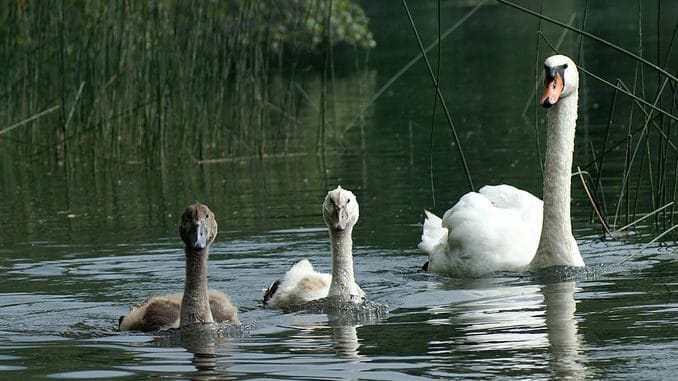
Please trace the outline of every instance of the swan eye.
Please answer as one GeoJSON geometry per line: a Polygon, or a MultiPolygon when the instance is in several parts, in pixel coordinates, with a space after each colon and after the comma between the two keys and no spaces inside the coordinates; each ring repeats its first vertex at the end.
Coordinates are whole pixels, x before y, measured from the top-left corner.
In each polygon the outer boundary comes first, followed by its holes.
{"type": "Polygon", "coordinates": [[[210,217],[210,216],[208,213],[206,216],[206,219],[209,219],[210,217]]]}

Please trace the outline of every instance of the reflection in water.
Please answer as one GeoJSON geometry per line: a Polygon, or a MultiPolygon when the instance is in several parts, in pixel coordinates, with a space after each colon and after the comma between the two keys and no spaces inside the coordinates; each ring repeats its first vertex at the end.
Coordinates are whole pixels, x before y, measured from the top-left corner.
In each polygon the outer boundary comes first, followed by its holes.
{"type": "Polygon", "coordinates": [[[217,371],[217,356],[213,353],[207,353],[195,352],[193,358],[191,362],[196,369],[195,374],[191,376],[191,380],[218,380],[225,379],[225,376],[221,374],[217,371]]]}
{"type": "MultiPolygon", "coordinates": [[[[462,350],[482,358],[482,352],[493,351],[512,352],[518,350],[529,351],[533,353],[522,362],[511,365],[518,372],[519,368],[544,369],[558,379],[586,379],[587,369],[583,362],[580,338],[575,317],[576,307],[574,296],[576,290],[575,281],[548,284],[540,287],[534,285],[514,286],[504,284],[500,287],[482,290],[482,295],[452,306],[440,306],[429,308],[429,312],[434,316],[427,322],[433,325],[447,325],[458,326],[460,333],[454,333],[445,341],[437,340],[429,342],[429,354],[454,353],[462,350]]],[[[479,371],[487,372],[493,366],[484,361],[477,364],[479,371]]],[[[497,362],[497,368],[507,366],[497,362]]]]}
{"type": "Polygon", "coordinates": [[[546,323],[551,356],[549,366],[558,379],[573,379],[577,380],[586,378],[587,370],[582,360],[581,346],[577,323],[575,318],[576,306],[574,295],[576,288],[574,280],[560,283],[546,284],[541,290],[544,296],[546,323]]]}
{"type": "Polygon", "coordinates": [[[195,329],[199,327],[182,327],[180,331],[181,342],[183,347],[188,351],[193,353],[192,364],[195,368],[195,372],[190,379],[197,380],[215,380],[224,378],[217,371],[217,357],[215,353],[215,346],[216,342],[215,337],[204,329],[195,329]]]}
{"type": "Polygon", "coordinates": [[[312,326],[311,340],[328,341],[327,335],[317,335],[321,330],[329,327],[331,331],[330,339],[335,352],[340,358],[347,359],[359,360],[359,341],[357,333],[357,326],[365,324],[374,324],[388,316],[388,306],[363,299],[360,303],[346,302],[337,296],[330,296],[325,298],[314,300],[299,306],[292,307],[287,311],[296,310],[327,317],[327,325],[312,326]]]}
{"type": "Polygon", "coordinates": [[[332,334],[331,336],[335,352],[340,358],[349,359],[356,361],[360,361],[361,357],[359,354],[359,348],[360,346],[357,333],[357,327],[353,325],[338,325],[332,327],[332,334]]]}
{"type": "Polygon", "coordinates": [[[285,341],[292,352],[312,352],[323,351],[332,348],[334,352],[339,358],[359,362],[362,357],[359,353],[360,344],[356,328],[362,324],[370,322],[369,320],[362,321],[357,319],[347,319],[346,313],[339,312],[335,311],[323,313],[309,313],[309,311],[305,311],[295,317],[295,321],[294,327],[297,333],[289,336],[289,339],[285,341]],[[322,318],[326,316],[327,320],[322,318]]]}
{"type": "Polygon", "coordinates": [[[475,297],[456,306],[462,311],[451,311],[451,316],[454,321],[461,323],[460,331],[464,334],[453,338],[453,344],[469,350],[477,351],[527,349],[548,347],[548,341],[544,332],[543,312],[540,304],[541,300],[538,294],[539,289],[535,286],[518,286],[502,285],[496,288],[482,289],[480,297],[475,297]]]}
{"type": "Polygon", "coordinates": [[[190,375],[192,380],[216,380],[235,379],[228,375],[223,361],[219,361],[221,356],[218,354],[224,351],[224,346],[231,342],[232,337],[242,335],[244,331],[241,327],[224,324],[215,323],[206,325],[198,324],[180,328],[180,329],[168,331],[169,336],[161,337],[156,339],[156,344],[162,347],[167,347],[180,346],[184,348],[193,355],[191,359],[191,364],[194,368],[194,372],[190,375]]]}
{"type": "Polygon", "coordinates": [[[297,326],[298,331],[298,335],[291,336],[288,344],[291,350],[296,352],[303,351],[315,352],[331,346],[339,358],[356,361],[360,361],[359,349],[360,345],[357,333],[357,325],[346,324],[346,322],[334,321],[330,318],[326,323],[303,326],[297,326]]]}

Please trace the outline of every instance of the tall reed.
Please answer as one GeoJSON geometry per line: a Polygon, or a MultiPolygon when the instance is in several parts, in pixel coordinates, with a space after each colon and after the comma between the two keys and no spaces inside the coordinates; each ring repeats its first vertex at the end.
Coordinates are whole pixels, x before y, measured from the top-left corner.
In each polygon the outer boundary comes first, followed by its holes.
{"type": "Polygon", "coordinates": [[[201,160],[234,157],[246,157],[302,151],[314,140],[314,129],[300,126],[300,112],[305,106],[302,79],[302,65],[315,65],[329,42],[352,45],[361,50],[375,46],[364,13],[353,0],[335,0],[338,9],[326,9],[326,2],[284,0],[279,2],[246,0],[211,2],[180,1],[142,2],[95,2],[26,0],[5,3],[0,9],[0,75],[5,79],[0,86],[0,144],[4,144],[5,152],[20,161],[67,161],[75,165],[82,163],[157,163],[169,160],[201,160]]]}
{"type": "MultiPolygon", "coordinates": [[[[579,35],[578,46],[570,46],[563,49],[563,53],[578,51],[578,65],[584,79],[590,78],[613,90],[607,115],[603,139],[599,148],[592,144],[593,160],[580,168],[593,174],[593,193],[590,197],[594,202],[592,214],[607,211],[615,211],[613,216],[600,216],[600,221],[612,221],[612,228],[624,229],[636,225],[638,220],[649,223],[648,215],[653,217],[651,228],[659,232],[655,239],[676,239],[676,221],[675,204],[678,186],[678,137],[674,126],[678,121],[676,106],[678,99],[678,77],[676,73],[674,45],[678,36],[678,21],[662,13],[662,0],[649,3],[638,1],[636,9],[637,47],[632,51],[586,30],[586,21],[593,13],[586,1],[582,13],[584,18],[581,28],[545,15],[549,9],[532,10],[508,0],[496,0],[501,4],[535,17],[539,20],[537,34],[547,41],[550,51],[541,53],[545,56],[552,52],[562,52],[541,32],[541,23],[546,22],[579,35]],[[621,58],[630,59],[634,73],[631,86],[627,85],[629,78],[606,79],[606,73],[594,73],[587,69],[585,62],[591,62],[581,48],[583,43],[596,43],[603,49],[611,49],[621,58]],[[649,33],[657,32],[655,42],[644,37],[649,33]],[[673,31],[668,39],[662,31],[668,27],[673,31]],[[609,167],[616,162],[624,162],[622,168],[609,167]],[[609,197],[612,192],[617,197],[609,197]]],[[[595,103],[605,103],[601,99],[595,103]]]]}

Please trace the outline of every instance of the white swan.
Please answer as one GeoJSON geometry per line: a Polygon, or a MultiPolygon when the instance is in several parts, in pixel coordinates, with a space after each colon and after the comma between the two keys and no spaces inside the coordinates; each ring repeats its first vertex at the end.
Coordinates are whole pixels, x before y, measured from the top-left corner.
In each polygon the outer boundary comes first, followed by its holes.
{"type": "Polygon", "coordinates": [[[548,124],[543,188],[544,202],[529,193],[508,185],[486,186],[475,192],[465,194],[458,203],[445,213],[442,220],[427,211],[419,248],[428,254],[429,260],[424,268],[431,271],[462,276],[477,276],[497,271],[523,271],[554,266],[585,266],[571,229],[570,208],[571,171],[577,114],[579,77],[575,63],[568,56],[556,55],[545,59],[545,83],[544,95],[540,102],[548,111],[548,124]]]}
{"type": "Polygon", "coordinates": [[[180,235],[185,245],[186,273],[184,292],[161,296],[155,296],[130,307],[130,311],[127,316],[119,317],[119,331],[129,330],[152,331],[180,327],[198,323],[227,322],[234,324],[239,324],[237,308],[233,305],[225,294],[216,290],[207,290],[207,261],[209,253],[209,246],[214,240],[217,234],[217,224],[215,216],[206,205],[198,203],[188,206],[182,216],[179,225],[180,235]]]}
{"type": "Polygon", "coordinates": [[[307,259],[303,259],[294,264],[284,276],[272,283],[265,292],[263,302],[265,306],[285,308],[330,296],[337,296],[347,301],[358,301],[366,295],[355,282],[353,267],[352,246],[352,230],[359,217],[359,207],[355,196],[351,191],[343,189],[339,186],[334,190],[328,192],[322,207],[323,218],[328,227],[331,245],[332,261],[332,275],[316,272],[311,264],[307,259]]]}

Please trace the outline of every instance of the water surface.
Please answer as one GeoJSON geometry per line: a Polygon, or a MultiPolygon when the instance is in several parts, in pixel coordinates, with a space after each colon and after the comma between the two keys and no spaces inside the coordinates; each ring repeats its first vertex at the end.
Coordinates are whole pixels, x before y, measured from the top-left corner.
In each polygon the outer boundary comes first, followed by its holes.
{"type": "MultiPolygon", "coordinates": [[[[442,214],[468,187],[443,117],[436,119],[433,143],[435,204],[431,190],[429,145],[433,92],[421,61],[409,70],[368,109],[363,124],[346,128],[375,92],[418,52],[400,7],[379,2],[365,5],[379,46],[371,54],[368,74],[347,69],[336,77],[335,114],[323,156],[313,148],[287,156],[236,160],[200,165],[177,154],[178,160],[151,166],[113,162],[102,171],[85,162],[68,168],[3,156],[0,217],[0,379],[36,377],[75,379],[144,378],[148,377],[224,379],[372,379],[409,380],[437,378],[486,379],[671,379],[678,359],[676,252],[671,239],[647,245],[657,234],[650,220],[615,240],[605,237],[591,215],[586,195],[576,180],[573,184],[573,226],[587,269],[580,271],[553,270],[537,274],[501,274],[479,279],[458,279],[419,271],[426,258],[417,249],[424,208],[442,214]],[[210,254],[209,284],[230,294],[247,326],[243,332],[202,341],[178,341],[170,334],[117,333],[117,320],[131,304],[153,294],[175,292],[183,288],[183,255],[176,226],[181,209],[196,199],[208,204],[219,220],[219,234],[210,254]],[[329,271],[329,244],[320,211],[325,192],[339,184],[356,192],[362,213],[354,232],[356,279],[373,302],[389,305],[389,315],[384,320],[343,324],[324,314],[288,313],[261,308],[262,290],[299,258],[308,257],[318,270],[329,271]]],[[[532,123],[535,114],[543,134],[543,110],[533,111],[536,21],[494,3],[482,7],[444,43],[441,85],[458,127],[475,184],[508,182],[540,195],[541,176],[532,123]]],[[[612,91],[588,79],[584,84],[574,165],[584,165],[591,160],[590,142],[598,148],[604,137],[612,91]]],[[[596,1],[588,12],[591,31],[633,47],[635,15],[596,1]]],[[[614,52],[586,42],[582,54],[589,69],[610,79],[631,77],[636,67],[614,52]]],[[[435,3],[412,6],[427,42],[435,36],[435,3]]],[[[609,160],[607,197],[616,201],[624,154],[620,152],[609,160]]],[[[475,2],[448,2],[443,11],[447,28],[474,8],[475,2]]],[[[572,1],[546,12],[562,20],[581,20],[584,2],[572,1]]],[[[579,39],[566,33],[562,48],[574,56],[579,39]]],[[[557,41],[563,31],[546,26],[546,36],[557,41]]],[[[640,199],[638,213],[652,211],[651,202],[640,199]]],[[[317,116],[309,111],[305,124],[316,129],[317,116]]],[[[625,136],[627,125],[612,130],[615,137],[625,136]]],[[[317,76],[310,75],[303,86],[317,86],[317,76]]]]}

